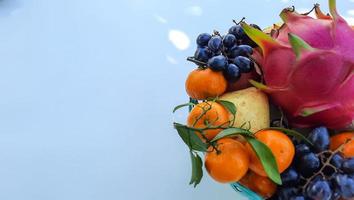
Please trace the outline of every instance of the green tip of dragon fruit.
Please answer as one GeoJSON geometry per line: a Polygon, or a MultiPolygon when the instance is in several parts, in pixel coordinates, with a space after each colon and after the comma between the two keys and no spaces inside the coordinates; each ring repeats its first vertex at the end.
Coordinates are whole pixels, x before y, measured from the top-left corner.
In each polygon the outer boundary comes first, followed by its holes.
{"type": "Polygon", "coordinates": [[[272,38],[272,37],[261,31],[243,22],[242,21],[241,25],[246,33],[262,50],[263,54],[267,54],[267,50],[271,49],[272,47],[276,47],[280,45],[272,38]]]}
{"type": "Polygon", "coordinates": [[[260,46],[263,55],[256,59],[263,71],[264,81],[264,85],[252,82],[255,86],[260,88],[269,94],[273,102],[281,107],[292,125],[295,127],[310,127],[322,125],[335,129],[342,129],[354,124],[354,31],[338,13],[335,0],[329,0],[329,12],[331,16],[325,14],[320,10],[318,4],[315,8],[317,19],[298,13],[293,9],[284,9],[280,15],[284,22],[273,34],[269,35],[253,28],[246,24],[242,24],[246,34],[260,46]]]}
{"type": "Polygon", "coordinates": [[[313,48],[303,40],[299,37],[294,34],[290,33],[288,33],[288,35],[289,41],[295,54],[296,54],[296,57],[300,57],[301,53],[304,52],[309,51],[313,51],[313,48]]]}

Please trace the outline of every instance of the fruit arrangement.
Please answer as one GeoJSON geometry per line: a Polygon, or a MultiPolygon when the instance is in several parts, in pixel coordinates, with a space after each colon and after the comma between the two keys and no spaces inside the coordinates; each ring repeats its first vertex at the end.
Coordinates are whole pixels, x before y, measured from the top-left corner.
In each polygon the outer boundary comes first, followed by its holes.
{"type": "Polygon", "coordinates": [[[190,98],[189,102],[175,107],[174,112],[183,107],[190,107],[186,123],[174,123],[175,128],[189,150],[192,164],[192,173],[190,183],[195,187],[200,183],[203,176],[203,165],[211,178],[218,182],[231,184],[235,188],[255,194],[261,199],[286,200],[354,200],[354,31],[336,11],[336,0],[329,0],[330,14],[324,14],[317,3],[310,12],[315,11],[316,19],[304,14],[297,13],[294,7],[284,9],[280,15],[284,23],[263,30],[255,24],[248,25],[243,19],[235,24],[223,35],[217,30],[211,34],[203,33],[196,38],[197,49],[194,56],[186,58],[198,66],[189,74],[185,83],[186,91],[190,98]]]}

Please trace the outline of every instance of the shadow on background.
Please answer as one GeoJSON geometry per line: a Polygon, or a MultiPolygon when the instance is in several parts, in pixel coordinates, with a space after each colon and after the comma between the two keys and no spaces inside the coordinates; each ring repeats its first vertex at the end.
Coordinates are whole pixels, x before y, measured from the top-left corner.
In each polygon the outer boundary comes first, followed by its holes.
{"type": "Polygon", "coordinates": [[[14,13],[21,7],[22,3],[17,0],[0,0],[0,17],[5,17],[13,14],[14,13]]]}

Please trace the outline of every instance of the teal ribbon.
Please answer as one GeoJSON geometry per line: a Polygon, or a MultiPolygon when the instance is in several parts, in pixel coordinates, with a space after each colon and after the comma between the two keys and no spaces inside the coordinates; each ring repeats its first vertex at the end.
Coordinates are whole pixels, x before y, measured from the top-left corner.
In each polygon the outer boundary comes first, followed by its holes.
{"type": "Polygon", "coordinates": [[[248,198],[248,200],[264,200],[263,198],[256,193],[247,188],[243,186],[238,183],[234,183],[230,184],[233,189],[237,192],[241,194],[243,196],[248,198]]]}

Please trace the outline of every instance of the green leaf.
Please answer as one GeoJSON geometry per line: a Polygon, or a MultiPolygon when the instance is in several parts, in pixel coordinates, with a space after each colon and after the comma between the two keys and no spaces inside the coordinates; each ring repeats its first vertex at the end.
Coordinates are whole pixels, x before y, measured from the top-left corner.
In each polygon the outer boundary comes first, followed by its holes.
{"type": "Polygon", "coordinates": [[[194,106],[195,104],[191,102],[183,104],[177,106],[173,109],[173,113],[179,109],[183,107],[190,106],[194,106]]]}
{"type": "Polygon", "coordinates": [[[269,178],[276,183],[280,185],[282,184],[281,178],[278,169],[276,161],[274,156],[270,149],[263,143],[256,139],[251,137],[247,137],[248,142],[249,142],[256,153],[261,162],[264,169],[269,178]]]}
{"type": "Polygon", "coordinates": [[[236,106],[232,102],[224,100],[217,100],[217,102],[223,105],[228,111],[234,115],[236,114],[236,106]]]}
{"type": "Polygon", "coordinates": [[[207,151],[207,144],[202,141],[197,135],[195,132],[195,131],[184,125],[176,123],[174,123],[174,125],[178,133],[182,139],[189,148],[193,150],[205,152],[207,151]]]}
{"type": "Polygon", "coordinates": [[[266,129],[271,130],[276,130],[281,131],[288,135],[292,136],[298,139],[303,140],[307,143],[311,145],[313,145],[311,141],[310,141],[302,134],[294,130],[284,128],[280,127],[271,127],[266,129]]]}
{"type": "Polygon", "coordinates": [[[226,129],[225,129],[220,132],[215,136],[211,142],[214,142],[222,138],[227,137],[239,135],[241,135],[239,134],[244,135],[250,137],[252,137],[252,133],[250,131],[240,128],[228,128],[226,129]]]}
{"type": "Polygon", "coordinates": [[[200,182],[203,176],[202,164],[202,160],[200,156],[196,153],[194,154],[191,150],[190,153],[192,164],[192,172],[191,179],[189,183],[190,184],[194,184],[194,187],[196,187],[200,182]]]}

